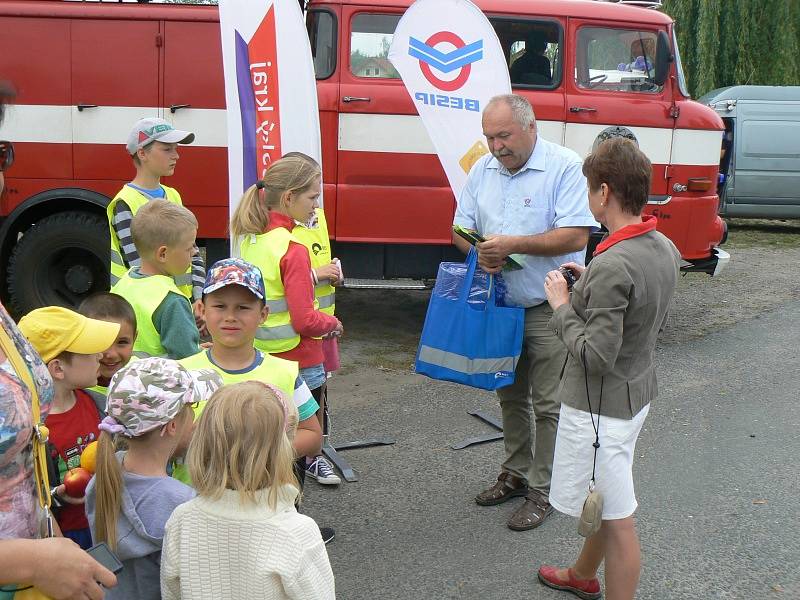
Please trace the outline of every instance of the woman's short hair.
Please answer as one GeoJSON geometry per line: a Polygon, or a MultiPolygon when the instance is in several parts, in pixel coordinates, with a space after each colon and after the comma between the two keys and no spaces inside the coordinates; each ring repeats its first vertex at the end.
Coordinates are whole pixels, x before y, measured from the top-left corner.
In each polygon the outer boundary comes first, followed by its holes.
{"type": "Polygon", "coordinates": [[[652,167],[650,160],[632,141],[618,136],[602,142],[593,153],[585,159],[582,170],[591,191],[597,191],[603,182],[608,186],[624,212],[638,216],[646,204],[649,196],[652,167]]]}

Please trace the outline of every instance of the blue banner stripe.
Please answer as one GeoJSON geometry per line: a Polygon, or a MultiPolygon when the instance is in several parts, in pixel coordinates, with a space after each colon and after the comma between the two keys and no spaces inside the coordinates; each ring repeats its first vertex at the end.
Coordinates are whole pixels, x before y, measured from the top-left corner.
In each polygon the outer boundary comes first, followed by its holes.
{"type": "Polygon", "coordinates": [[[422,61],[427,63],[432,67],[444,73],[448,73],[456,70],[464,66],[477,61],[483,58],[483,54],[482,50],[478,50],[476,53],[466,56],[455,62],[448,64],[444,64],[438,61],[432,60],[430,57],[420,53],[415,49],[409,48],[409,55],[422,61]]]}
{"type": "Polygon", "coordinates": [[[483,48],[483,40],[479,40],[475,42],[453,50],[446,53],[438,50],[410,36],[409,46],[417,51],[430,57],[430,60],[424,60],[430,64],[438,63],[446,65],[460,59],[465,56],[483,48]]]}

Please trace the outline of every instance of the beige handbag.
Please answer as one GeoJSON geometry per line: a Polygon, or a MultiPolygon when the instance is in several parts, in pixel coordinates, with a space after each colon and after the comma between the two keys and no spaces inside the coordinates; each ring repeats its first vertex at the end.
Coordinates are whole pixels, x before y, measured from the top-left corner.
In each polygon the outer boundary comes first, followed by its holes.
{"type": "Polygon", "coordinates": [[[597,456],[597,452],[600,446],[599,441],[599,428],[600,412],[602,404],[603,380],[601,378],[600,394],[596,424],[592,411],[588,383],[588,377],[585,360],[585,345],[581,351],[585,377],[587,401],[593,428],[595,432],[594,451],[592,475],[588,488],[588,494],[583,506],[578,525],[578,534],[587,538],[597,533],[602,525],[603,497],[596,489],[595,473],[597,456]]]}

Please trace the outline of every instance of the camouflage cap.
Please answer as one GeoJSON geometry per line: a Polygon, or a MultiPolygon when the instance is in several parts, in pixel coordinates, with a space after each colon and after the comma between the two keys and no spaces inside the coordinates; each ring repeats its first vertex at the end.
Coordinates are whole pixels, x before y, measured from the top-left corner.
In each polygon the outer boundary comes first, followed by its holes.
{"type": "Polygon", "coordinates": [[[127,437],[136,437],[166,424],[176,416],[184,405],[207,400],[223,383],[219,375],[211,369],[188,370],[176,361],[163,358],[153,357],[131,362],[112,377],[108,390],[106,409],[107,416],[101,424],[101,429],[110,433],[121,433],[127,437]]]}

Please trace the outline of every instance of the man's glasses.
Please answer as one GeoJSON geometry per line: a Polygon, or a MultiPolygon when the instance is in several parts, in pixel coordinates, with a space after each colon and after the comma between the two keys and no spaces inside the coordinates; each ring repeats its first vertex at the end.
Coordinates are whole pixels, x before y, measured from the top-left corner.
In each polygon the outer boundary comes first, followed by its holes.
{"type": "Polygon", "coordinates": [[[12,166],[14,159],[14,151],[13,144],[8,141],[0,141],[0,172],[5,171],[12,166]]]}

